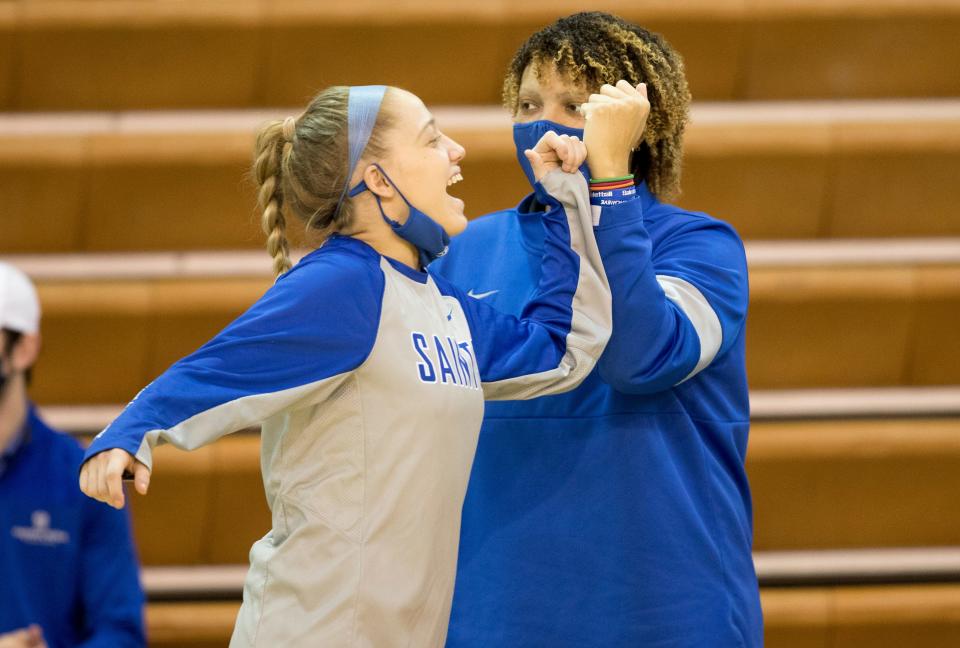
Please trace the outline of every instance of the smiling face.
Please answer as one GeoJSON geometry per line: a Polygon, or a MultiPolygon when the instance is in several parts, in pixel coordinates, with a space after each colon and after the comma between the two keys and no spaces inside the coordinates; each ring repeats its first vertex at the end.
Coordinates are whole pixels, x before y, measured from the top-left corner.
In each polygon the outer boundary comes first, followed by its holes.
{"type": "MultiPolygon", "coordinates": [[[[384,134],[385,157],[378,161],[395,185],[412,204],[438,222],[451,237],[466,229],[467,220],[464,214],[464,201],[446,193],[449,187],[462,180],[460,164],[465,155],[464,148],[439,130],[432,115],[420,99],[407,91],[392,89],[384,109],[389,110],[393,127],[384,134]]],[[[388,214],[398,213],[402,199],[397,196],[383,202],[388,214]]]]}
{"type": "Polygon", "coordinates": [[[572,128],[584,128],[584,118],[579,109],[580,105],[587,101],[590,93],[582,79],[575,81],[557,71],[556,67],[551,61],[540,64],[534,62],[527,66],[522,75],[517,96],[517,107],[513,117],[515,122],[524,123],[540,120],[547,120],[572,128]]]}

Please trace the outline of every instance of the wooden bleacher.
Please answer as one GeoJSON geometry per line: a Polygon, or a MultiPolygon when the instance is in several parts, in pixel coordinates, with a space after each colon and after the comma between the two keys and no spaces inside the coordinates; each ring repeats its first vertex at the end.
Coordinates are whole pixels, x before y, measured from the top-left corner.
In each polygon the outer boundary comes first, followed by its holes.
{"type": "Polygon", "coordinates": [[[239,601],[216,602],[165,602],[148,604],[145,611],[147,631],[151,648],[222,648],[228,644],[240,605],[239,601]]]}
{"type": "Polygon", "coordinates": [[[765,642],[772,648],[902,648],[906,647],[949,648],[955,645],[960,632],[960,586],[945,585],[898,585],[762,590],[761,597],[765,618],[765,642]]]}
{"type": "MultiPolygon", "coordinates": [[[[680,204],[730,220],[746,240],[751,273],[748,357],[753,423],[747,466],[754,499],[756,556],[769,648],[945,648],[960,645],[960,431],[960,76],[960,0],[614,0],[597,5],[665,34],[684,55],[694,98],[680,204]]],[[[296,111],[318,88],[337,83],[389,83],[418,92],[435,112],[441,127],[468,147],[464,182],[453,189],[473,216],[512,204],[527,190],[514,158],[509,119],[497,105],[505,64],[524,37],[557,17],[583,9],[582,3],[398,1],[310,2],[295,0],[0,0],[0,111],[0,160],[0,258],[14,261],[36,278],[43,303],[45,348],[33,394],[55,426],[89,438],[142,386],[237,315],[271,283],[247,172],[256,124],[296,111]]],[[[152,646],[168,648],[225,646],[232,629],[249,545],[270,527],[259,474],[258,437],[248,430],[190,454],[161,447],[149,497],[131,496],[149,602],[146,612],[152,646]]]]}
{"type": "MultiPolygon", "coordinates": [[[[760,593],[765,616],[765,642],[771,648],[898,648],[922,646],[926,648],[955,648],[960,631],[960,585],[934,584],[843,587],[810,587],[783,589],[765,588],[760,593]]],[[[220,648],[228,642],[239,605],[235,602],[150,603],[147,609],[147,624],[153,648],[220,648]]]]}
{"type": "MultiPolygon", "coordinates": [[[[821,419],[819,404],[802,403],[810,392],[754,392],[754,418],[747,466],[754,502],[756,551],[779,551],[913,547],[960,546],[960,516],[956,516],[956,494],[960,489],[960,388],[873,390],[848,390],[832,398],[837,404],[831,416],[821,419]],[[857,411],[855,404],[866,397],[875,403],[857,411]]],[[[142,559],[145,565],[202,565],[244,563],[251,544],[271,528],[260,476],[258,435],[241,433],[227,437],[210,446],[188,453],[167,446],[156,449],[156,466],[149,497],[132,496],[133,519],[142,559]]],[[[78,424],[69,424],[76,408],[53,410],[53,421],[86,437],[103,427],[119,408],[101,408],[99,416],[79,411],[78,424]]]]}
{"type": "MultiPolygon", "coordinates": [[[[709,212],[734,224],[745,239],[790,239],[960,236],[960,101],[920,101],[733,104],[697,104],[689,130],[682,206],[709,212]]],[[[291,114],[292,110],[150,113],[0,116],[0,193],[6,197],[7,215],[0,222],[0,253],[228,249],[260,247],[262,240],[254,207],[253,185],[248,177],[255,127],[266,119],[291,114]]],[[[470,217],[515,204],[529,189],[517,166],[509,119],[500,107],[482,108],[440,108],[435,111],[441,126],[466,146],[465,181],[452,190],[465,200],[470,217]]]]}
{"type": "MultiPolygon", "coordinates": [[[[960,576],[960,546],[936,548],[915,548],[785,551],[761,551],[753,553],[755,568],[761,586],[771,589],[781,587],[831,587],[885,583],[890,584],[901,583],[930,584],[954,581],[960,576]]],[[[155,602],[196,601],[219,601],[239,599],[248,569],[247,564],[225,564],[227,565],[147,566],[141,570],[141,580],[148,599],[155,602]]]]}
{"type": "MultiPolygon", "coordinates": [[[[902,388],[898,389],[779,391],[752,393],[754,423],[748,467],[756,505],[757,569],[761,581],[767,645],[779,648],[854,646],[952,646],[960,625],[960,536],[953,499],[960,468],[960,388],[902,388]]],[[[252,434],[239,434],[197,452],[185,453],[166,447],[158,449],[158,466],[148,498],[133,497],[134,519],[145,565],[144,580],[151,602],[146,612],[153,646],[222,646],[231,632],[245,567],[245,549],[270,523],[264,506],[258,512],[252,503],[263,502],[258,469],[258,438],[252,434]],[[220,519],[185,519],[180,504],[188,491],[202,516],[220,519]],[[197,552],[195,568],[184,565],[191,552],[197,552]]],[[[87,436],[114,417],[120,406],[93,408],[48,408],[43,414],[57,426],[87,436]]]]}
{"type": "MultiPolygon", "coordinates": [[[[498,0],[464,4],[432,0],[396,0],[385,12],[383,2],[316,3],[299,0],[196,0],[192,2],[117,0],[31,0],[0,3],[0,107],[9,111],[228,108],[302,104],[320,85],[388,82],[411,89],[433,104],[486,104],[498,102],[501,74],[515,49],[527,35],[560,16],[584,9],[582,3],[565,0],[548,3],[521,3],[498,0]]],[[[590,8],[610,10],[665,34],[684,55],[693,92],[701,99],[733,100],[950,96],[960,94],[960,46],[955,36],[960,29],[960,9],[955,2],[940,0],[753,0],[611,1],[592,4],[590,8]]]]}
{"type": "MultiPolygon", "coordinates": [[[[748,376],[757,389],[960,384],[960,340],[952,333],[953,313],[960,312],[960,242],[956,239],[904,243],[895,241],[795,243],[747,242],[751,276],[751,301],[748,322],[748,376]]],[[[252,304],[271,285],[269,259],[265,252],[225,253],[5,257],[34,275],[44,308],[45,347],[33,392],[39,402],[70,404],[125,402],[175,360],[194,350],[252,304]],[[76,367],[85,367],[85,381],[75,381],[76,367]]]]}
{"type": "MultiPolygon", "coordinates": [[[[765,614],[765,632],[767,645],[779,648],[833,648],[839,646],[901,647],[918,645],[952,647],[960,625],[960,585],[934,581],[904,584],[894,581],[882,585],[796,584],[790,587],[764,586],[761,590],[761,599],[765,614]],[[912,643],[919,638],[923,644],[912,643]]],[[[237,597],[244,574],[244,566],[233,566],[222,569],[201,568],[196,570],[158,568],[145,570],[145,586],[152,601],[147,608],[147,622],[152,646],[188,646],[197,648],[225,644],[231,632],[239,604],[237,597]],[[181,589],[176,593],[193,592],[202,597],[194,600],[177,600],[168,597],[169,587],[177,582],[181,589]],[[228,584],[234,600],[222,600],[228,584]],[[204,582],[215,584],[215,590],[203,589],[204,582]]],[[[850,562],[868,567],[871,562],[881,564],[879,571],[894,572],[890,564],[922,565],[927,568],[925,575],[935,574],[937,564],[948,566],[938,574],[957,574],[960,552],[955,549],[949,552],[928,551],[862,552],[867,555],[829,553],[825,556],[809,553],[784,560],[777,556],[757,556],[757,567],[761,583],[768,582],[770,573],[781,576],[788,571],[802,576],[816,572],[828,574],[839,569],[849,574],[854,571],[846,567],[850,562]],[[803,563],[803,568],[789,567],[788,562],[803,563]]]]}
{"type": "Polygon", "coordinates": [[[753,496],[755,522],[754,545],[757,550],[830,549],[857,547],[884,547],[960,545],[960,523],[955,495],[960,487],[960,417],[948,418],[926,418],[799,421],[755,423],[752,428],[747,467],[753,496]]]}
{"type": "MultiPolygon", "coordinates": [[[[956,493],[960,491],[960,416],[951,418],[887,420],[758,422],[753,425],[748,467],[754,502],[756,550],[777,550],[960,545],[960,517],[957,513],[956,493]]],[[[161,447],[156,454],[158,468],[152,480],[152,492],[147,498],[131,497],[141,559],[147,564],[220,564],[244,562],[252,544],[271,528],[260,475],[258,436],[237,435],[192,453],[161,447]]]]}

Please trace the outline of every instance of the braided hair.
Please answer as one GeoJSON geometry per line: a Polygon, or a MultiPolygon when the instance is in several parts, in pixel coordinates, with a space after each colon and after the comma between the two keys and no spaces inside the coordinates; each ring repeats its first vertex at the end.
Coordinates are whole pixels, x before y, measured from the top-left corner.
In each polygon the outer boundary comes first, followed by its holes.
{"type": "MultiPolygon", "coordinates": [[[[348,181],[348,109],[349,87],[333,86],[319,93],[300,117],[269,121],[263,125],[257,135],[254,154],[253,175],[257,185],[257,200],[268,253],[273,259],[274,273],[279,276],[292,267],[286,233],[286,213],[291,213],[322,238],[349,225],[352,218],[352,204],[350,199],[340,202],[348,181]]],[[[387,105],[391,92],[389,88],[366,149],[367,156],[380,157],[384,154],[382,134],[391,121],[387,105]]]]}

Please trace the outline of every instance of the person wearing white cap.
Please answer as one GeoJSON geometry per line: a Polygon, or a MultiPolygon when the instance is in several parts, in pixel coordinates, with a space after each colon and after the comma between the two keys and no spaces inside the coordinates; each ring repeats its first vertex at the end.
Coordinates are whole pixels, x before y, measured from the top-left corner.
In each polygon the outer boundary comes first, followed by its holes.
{"type": "Polygon", "coordinates": [[[27,415],[28,405],[26,390],[31,369],[38,356],[40,348],[39,324],[40,308],[36,290],[26,275],[11,265],[0,262],[0,344],[0,434],[0,474],[2,476],[7,455],[12,452],[12,447],[27,415]]]}
{"type": "Polygon", "coordinates": [[[145,645],[142,613],[143,595],[126,511],[118,511],[83,496],[75,481],[84,451],[75,440],[46,426],[28,397],[31,372],[40,352],[40,306],[35,288],[23,272],[0,261],[0,575],[0,648],[94,647],[101,648],[136,647],[145,645]]]}
{"type": "Polygon", "coordinates": [[[39,328],[40,308],[35,289],[29,279],[21,272],[11,265],[4,263],[0,263],[0,327],[10,330],[18,331],[25,334],[37,334],[39,328]]]}

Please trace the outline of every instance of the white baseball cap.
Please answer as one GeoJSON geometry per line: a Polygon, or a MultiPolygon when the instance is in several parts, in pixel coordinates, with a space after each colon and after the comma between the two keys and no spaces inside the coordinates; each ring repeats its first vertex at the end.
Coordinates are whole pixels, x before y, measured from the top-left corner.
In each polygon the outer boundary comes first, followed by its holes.
{"type": "Polygon", "coordinates": [[[40,316],[40,306],[36,291],[30,279],[22,272],[13,266],[6,263],[0,262],[0,327],[27,334],[34,334],[38,332],[40,316]]]}

